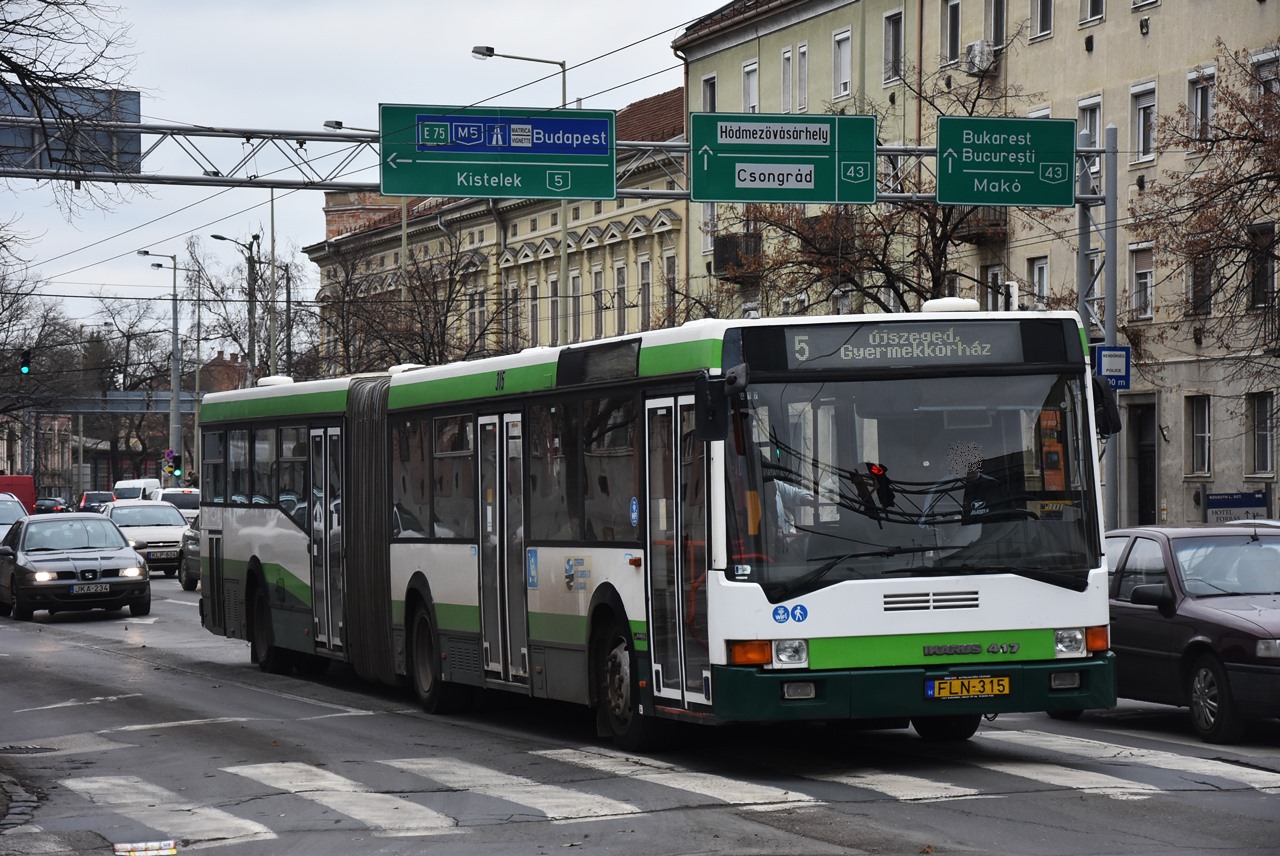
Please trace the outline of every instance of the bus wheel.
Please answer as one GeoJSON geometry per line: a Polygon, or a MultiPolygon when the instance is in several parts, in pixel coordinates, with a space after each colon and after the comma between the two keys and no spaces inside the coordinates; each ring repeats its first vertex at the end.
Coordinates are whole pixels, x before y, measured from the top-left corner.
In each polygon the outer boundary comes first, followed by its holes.
{"type": "Polygon", "coordinates": [[[274,645],[271,626],[270,609],[264,589],[260,584],[254,591],[250,640],[252,661],[258,664],[263,671],[272,674],[284,675],[291,672],[293,664],[290,652],[274,645]]]}
{"type": "Polygon", "coordinates": [[[635,751],[651,751],[661,748],[666,742],[666,723],[640,713],[638,709],[638,685],[632,639],[627,622],[615,618],[608,626],[608,632],[599,638],[596,658],[597,668],[597,702],[604,731],[622,748],[635,751]]]}
{"type": "Polygon", "coordinates": [[[424,711],[430,714],[446,714],[459,712],[465,708],[468,698],[467,688],[445,682],[443,678],[437,636],[427,608],[420,605],[414,609],[410,627],[409,651],[410,655],[409,672],[414,692],[424,711]]]}
{"type": "Polygon", "coordinates": [[[913,718],[910,723],[922,739],[933,742],[946,742],[967,740],[975,734],[981,722],[981,714],[936,716],[913,718]]]}

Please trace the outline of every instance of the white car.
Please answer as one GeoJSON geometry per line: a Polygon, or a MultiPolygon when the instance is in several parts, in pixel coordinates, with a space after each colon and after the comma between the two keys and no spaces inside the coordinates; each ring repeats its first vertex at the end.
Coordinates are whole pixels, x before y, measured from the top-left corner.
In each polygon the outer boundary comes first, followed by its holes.
{"type": "Polygon", "coordinates": [[[170,503],[177,507],[187,521],[191,522],[198,516],[200,504],[200,491],[196,488],[167,487],[153,490],[148,498],[155,501],[161,501],[170,503]]]}
{"type": "Polygon", "coordinates": [[[140,551],[152,571],[162,571],[169,578],[178,572],[183,535],[188,526],[187,520],[174,505],[166,501],[140,500],[131,500],[104,504],[102,513],[111,519],[131,542],[146,542],[140,551]]]}

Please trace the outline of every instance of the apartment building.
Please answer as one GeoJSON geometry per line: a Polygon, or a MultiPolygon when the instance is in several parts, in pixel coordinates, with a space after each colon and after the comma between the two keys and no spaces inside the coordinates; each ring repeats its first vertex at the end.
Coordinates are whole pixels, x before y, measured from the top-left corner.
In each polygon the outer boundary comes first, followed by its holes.
{"type": "MultiPolygon", "coordinates": [[[[1118,128],[1119,250],[1113,263],[1120,291],[1116,307],[1101,303],[1102,239],[1095,236],[1086,264],[1097,282],[1084,283],[1096,321],[1113,314],[1121,330],[1118,344],[1135,346],[1132,387],[1119,393],[1126,427],[1106,454],[1121,454],[1116,524],[1181,523],[1212,519],[1210,506],[1227,495],[1263,492],[1266,512],[1276,517],[1276,373],[1270,362],[1275,344],[1262,338],[1215,347],[1205,327],[1236,309],[1210,300],[1209,273],[1133,234],[1127,208],[1169,173],[1195,164],[1196,153],[1160,150],[1157,128],[1180,113],[1208,127],[1214,112],[1216,39],[1245,52],[1263,97],[1276,97],[1280,3],[1261,0],[901,0],[734,0],[691,25],[672,45],[685,62],[689,111],[876,114],[881,146],[933,145],[935,118],[945,104],[980,115],[1070,118],[1100,141],[1108,124],[1118,128]]],[[[1071,209],[988,209],[972,212],[955,235],[951,255],[952,293],[978,298],[987,309],[1078,305],[1077,213],[1071,209]]],[[[1239,269],[1252,280],[1255,313],[1275,314],[1275,227],[1264,207],[1250,230],[1257,260],[1239,269]]],[[[689,264],[721,270],[714,257],[727,206],[708,203],[695,212],[703,227],[689,264]]],[[[900,169],[913,167],[883,156],[878,165],[881,191],[892,190],[900,169]]],[[[834,300],[802,303],[799,312],[844,311],[834,300]]],[[[1101,189],[1104,160],[1095,157],[1085,166],[1101,189]]],[[[928,159],[918,166],[928,186],[928,159]]],[[[1102,208],[1091,215],[1101,226],[1102,208]]]]}

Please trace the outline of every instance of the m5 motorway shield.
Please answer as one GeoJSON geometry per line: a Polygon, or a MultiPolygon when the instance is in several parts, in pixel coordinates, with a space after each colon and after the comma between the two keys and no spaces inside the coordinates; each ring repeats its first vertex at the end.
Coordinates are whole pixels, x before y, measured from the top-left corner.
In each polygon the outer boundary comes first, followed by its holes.
{"type": "Polygon", "coordinates": [[[520,108],[476,108],[383,104],[380,108],[380,190],[383,195],[568,199],[613,199],[616,195],[615,111],[520,108]]]}
{"type": "Polygon", "coordinates": [[[872,204],[876,199],[876,118],[871,116],[698,113],[690,115],[690,197],[695,202],[830,203],[872,204]]]}

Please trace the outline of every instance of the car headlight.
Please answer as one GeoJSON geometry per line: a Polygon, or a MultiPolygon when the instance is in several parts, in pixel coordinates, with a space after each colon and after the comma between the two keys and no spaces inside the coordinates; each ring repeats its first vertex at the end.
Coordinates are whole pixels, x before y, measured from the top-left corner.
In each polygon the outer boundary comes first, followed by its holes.
{"type": "Polygon", "coordinates": [[[129,578],[137,578],[143,576],[143,568],[135,566],[122,569],[119,576],[129,578]]]}
{"type": "Polygon", "coordinates": [[[1260,658],[1280,658],[1280,639],[1262,639],[1257,641],[1256,646],[1256,656],[1260,658]]]}
{"type": "Polygon", "coordinates": [[[57,579],[57,576],[56,572],[44,571],[38,571],[33,574],[34,581],[39,582],[48,582],[57,579]]]}

